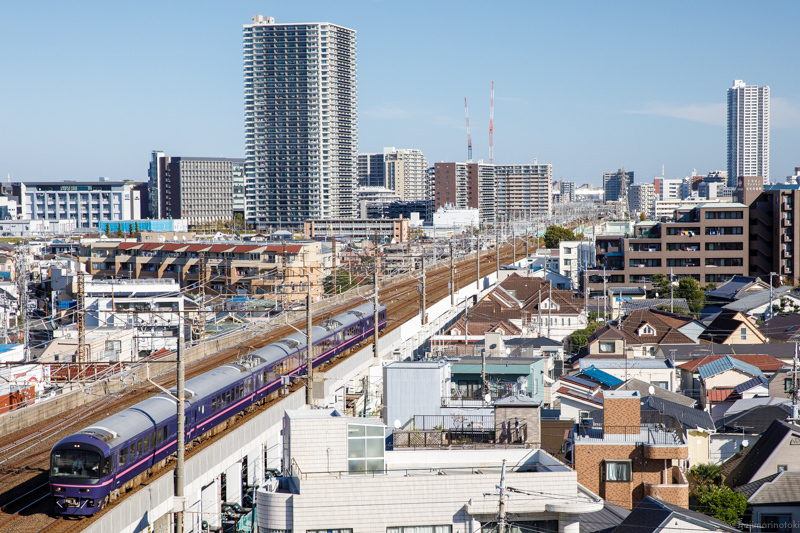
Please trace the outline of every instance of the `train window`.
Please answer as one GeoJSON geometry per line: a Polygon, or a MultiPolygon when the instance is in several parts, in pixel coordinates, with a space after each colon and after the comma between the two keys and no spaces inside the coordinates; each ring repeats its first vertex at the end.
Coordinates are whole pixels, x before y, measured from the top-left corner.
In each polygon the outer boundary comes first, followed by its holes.
{"type": "Polygon", "coordinates": [[[119,465],[122,466],[127,463],[128,451],[128,450],[129,449],[125,448],[120,451],[119,458],[119,465]]]}
{"type": "Polygon", "coordinates": [[[145,436],[143,440],[143,452],[146,453],[149,449],[150,445],[149,440],[149,436],[145,436]]]}
{"type": "Polygon", "coordinates": [[[102,462],[102,472],[101,476],[104,477],[109,475],[111,467],[112,459],[114,458],[110,457],[104,457],[104,458],[102,462]]]}
{"type": "Polygon", "coordinates": [[[212,412],[215,412],[217,408],[216,401],[216,397],[212,398],[212,405],[211,403],[212,408],[212,412]]]}
{"type": "Polygon", "coordinates": [[[136,457],[136,447],[135,443],[131,445],[129,449],[129,457],[131,461],[136,457]]]}
{"type": "Polygon", "coordinates": [[[162,436],[163,441],[166,441],[168,436],[168,429],[166,425],[163,429],[163,438],[162,436]]]}
{"type": "Polygon", "coordinates": [[[150,437],[151,447],[155,448],[157,444],[156,443],[156,432],[153,432],[150,437]]]}
{"type": "Polygon", "coordinates": [[[137,443],[137,455],[140,455],[142,452],[142,440],[140,439],[137,443]]]}
{"type": "Polygon", "coordinates": [[[228,390],[230,391],[227,391],[227,403],[229,404],[233,402],[233,394],[232,390],[228,390]]]}
{"type": "Polygon", "coordinates": [[[248,394],[251,394],[253,390],[253,383],[252,381],[248,381],[247,384],[247,390],[248,394]]]}

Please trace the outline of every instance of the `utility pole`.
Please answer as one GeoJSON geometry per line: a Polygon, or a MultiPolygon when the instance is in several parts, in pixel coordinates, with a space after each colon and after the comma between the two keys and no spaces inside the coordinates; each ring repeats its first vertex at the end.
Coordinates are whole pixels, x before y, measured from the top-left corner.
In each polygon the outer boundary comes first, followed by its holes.
{"type": "Polygon", "coordinates": [[[185,478],[184,473],[185,451],[185,373],[183,331],[183,315],[179,310],[178,317],[177,363],[177,449],[174,475],[175,511],[175,533],[184,533],[184,519],[185,501],[184,496],[185,478]]]}
{"type": "Polygon", "coordinates": [[[476,286],[479,292],[480,290],[480,233],[476,237],[476,286]]]}
{"type": "Polygon", "coordinates": [[[791,421],[796,424],[800,421],[800,408],[798,405],[798,399],[800,396],[800,391],[798,391],[798,345],[795,341],[795,350],[792,368],[792,416],[791,421]]]}
{"type": "Polygon", "coordinates": [[[501,478],[499,487],[499,501],[498,524],[498,533],[506,533],[506,525],[505,498],[505,479],[506,461],[504,458],[503,461],[501,471],[501,478]]]}
{"type": "Polygon", "coordinates": [[[773,276],[776,275],[774,272],[770,272],[770,299],[769,306],[767,310],[767,319],[771,319],[774,315],[773,306],[773,276]]]}
{"type": "Polygon", "coordinates": [[[669,280],[670,292],[670,313],[673,313],[673,271],[671,267],[670,270],[669,280]]]}
{"type": "Polygon", "coordinates": [[[552,297],[552,281],[549,281],[548,284],[549,288],[548,305],[548,329],[547,327],[548,334],[548,338],[552,338],[551,337],[552,314],[551,313],[553,304],[552,297]]]}
{"type": "MultiPolygon", "coordinates": [[[[85,305],[85,271],[78,271],[78,288],[76,312],[78,335],[77,362],[82,363],[87,362],[86,352],[87,352],[85,340],[85,316],[86,312],[85,305]]],[[[85,365],[79,365],[78,380],[80,380],[82,371],[85,369],[85,365]]]]}
{"type": "MultiPolygon", "coordinates": [[[[335,296],[337,293],[337,282],[338,272],[337,265],[336,242],[336,236],[332,233],[332,257],[333,265],[332,272],[333,270],[332,283],[332,291],[335,296]]],[[[331,231],[333,229],[331,224],[331,231]]]]}
{"type": "Polygon", "coordinates": [[[312,302],[311,287],[311,278],[304,265],[304,272],[307,282],[306,309],[306,324],[307,350],[307,372],[306,403],[313,406],[313,350],[312,327],[312,313],[311,306],[312,302]]]}
{"type": "Polygon", "coordinates": [[[481,395],[481,400],[484,401],[487,394],[488,394],[489,390],[488,384],[486,380],[486,350],[485,348],[481,350],[481,389],[482,387],[481,395]]]}
{"type": "Polygon", "coordinates": [[[496,273],[499,283],[500,267],[500,245],[499,236],[496,229],[495,233],[496,251],[495,257],[496,255],[496,273]]]}
{"type": "Polygon", "coordinates": [[[421,315],[421,323],[423,326],[427,323],[426,316],[426,283],[425,260],[425,256],[423,253],[422,258],[421,267],[422,271],[421,282],[421,307],[420,311],[421,315]]]}
{"type": "Polygon", "coordinates": [[[449,244],[450,252],[450,294],[451,308],[455,305],[455,282],[454,275],[455,277],[454,265],[454,261],[453,244],[451,240],[449,244]]]}
{"type": "Polygon", "coordinates": [[[373,347],[373,352],[374,360],[378,361],[379,357],[378,340],[378,322],[379,318],[378,311],[378,299],[379,295],[378,274],[379,270],[377,245],[378,243],[378,233],[376,229],[375,234],[375,253],[374,276],[374,290],[373,301],[374,313],[373,320],[374,324],[373,347]]]}

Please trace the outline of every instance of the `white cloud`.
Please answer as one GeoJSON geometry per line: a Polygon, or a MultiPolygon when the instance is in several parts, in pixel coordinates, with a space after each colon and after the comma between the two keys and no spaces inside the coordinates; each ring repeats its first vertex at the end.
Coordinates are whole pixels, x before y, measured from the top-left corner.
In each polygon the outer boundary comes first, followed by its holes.
{"type": "Polygon", "coordinates": [[[792,129],[800,127],[800,106],[798,103],[785,98],[770,97],[770,127],[792,129]]]}
{"type": "Polygon", "coordinates": [[[643,109],[639,110],[629,111],[633,114],[641,114],[656,115],[676,118],[718,126],[726,126],[726,103],[691,105],[681,105],[662,102],[652,102],[645,105],[643,109]]]}

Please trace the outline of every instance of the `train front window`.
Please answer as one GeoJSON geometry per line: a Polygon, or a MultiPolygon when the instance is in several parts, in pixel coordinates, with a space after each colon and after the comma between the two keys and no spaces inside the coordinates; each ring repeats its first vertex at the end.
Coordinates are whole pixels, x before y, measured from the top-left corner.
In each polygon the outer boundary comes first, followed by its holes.
{"type": "Polygon", "coordinates": [[[102,459],[99,453],[86,450],[56,450],[51,457],[51,477],[58,477],[89,478],[98,478],[101,474],[100,468],[102,459]]]}

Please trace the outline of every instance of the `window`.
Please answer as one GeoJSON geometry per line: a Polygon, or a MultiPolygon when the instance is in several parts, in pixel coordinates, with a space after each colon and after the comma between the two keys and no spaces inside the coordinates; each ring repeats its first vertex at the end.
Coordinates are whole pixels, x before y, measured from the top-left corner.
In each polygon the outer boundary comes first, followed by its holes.
{"type": "Polygon", "coordinates": [[[333,529],[311,530],[307,530],[307,532],[305,533],[351,533],[354,531],[353,530],[349,528],[347,529],[343,529],[339,528],[341,529],[333,529]]]}
{"type": "Polygon", "coordinates": [[[784,378],[784,392],[791,392],[793,389],[793,379],[791,378],[784,378]]]}
{"type": "Polygon", "coordinates": [[[453,533],[453,526],[395,526],[395,527],[386,527],[386,533],[453,533]]]}
{"type": "Polygon", "coordinates": [[[614,353],[615,349],[614,342],[600,342],[599,345],[599,349],[600,353],[614,353]]]}
{"type": "Polygon", "coordinates": [[[608,482],[631,482],[631,460],[613,461],[605,460],[605,480],[608,482]]]}
{"type": "Polygon", "coordinates": [[[384,451],[385,447],[383,426],[379,426],[355,424],[348,424],[348,471],[350,474],[384,472],[384,451]]]}
{"type": "Polygon", "coordinates": [[[777,471],[778,473],[787,471],[788,470],[788,466],[786,465],[777,465],[777,471]]]}
{"type": "Polygon", "coordinates": [[[747,338],[747,329],[746,327],[742,327],[740,330],[740,340],[746,340],[747,338]]]}
{"type": "Polygon", "coordinates": [[[792,531],[792,518],[791,514],[786,514],[774,515],[762,514],[761,519],[760,527],[759,531],[764,532],[787,532],[792,531]]]}

